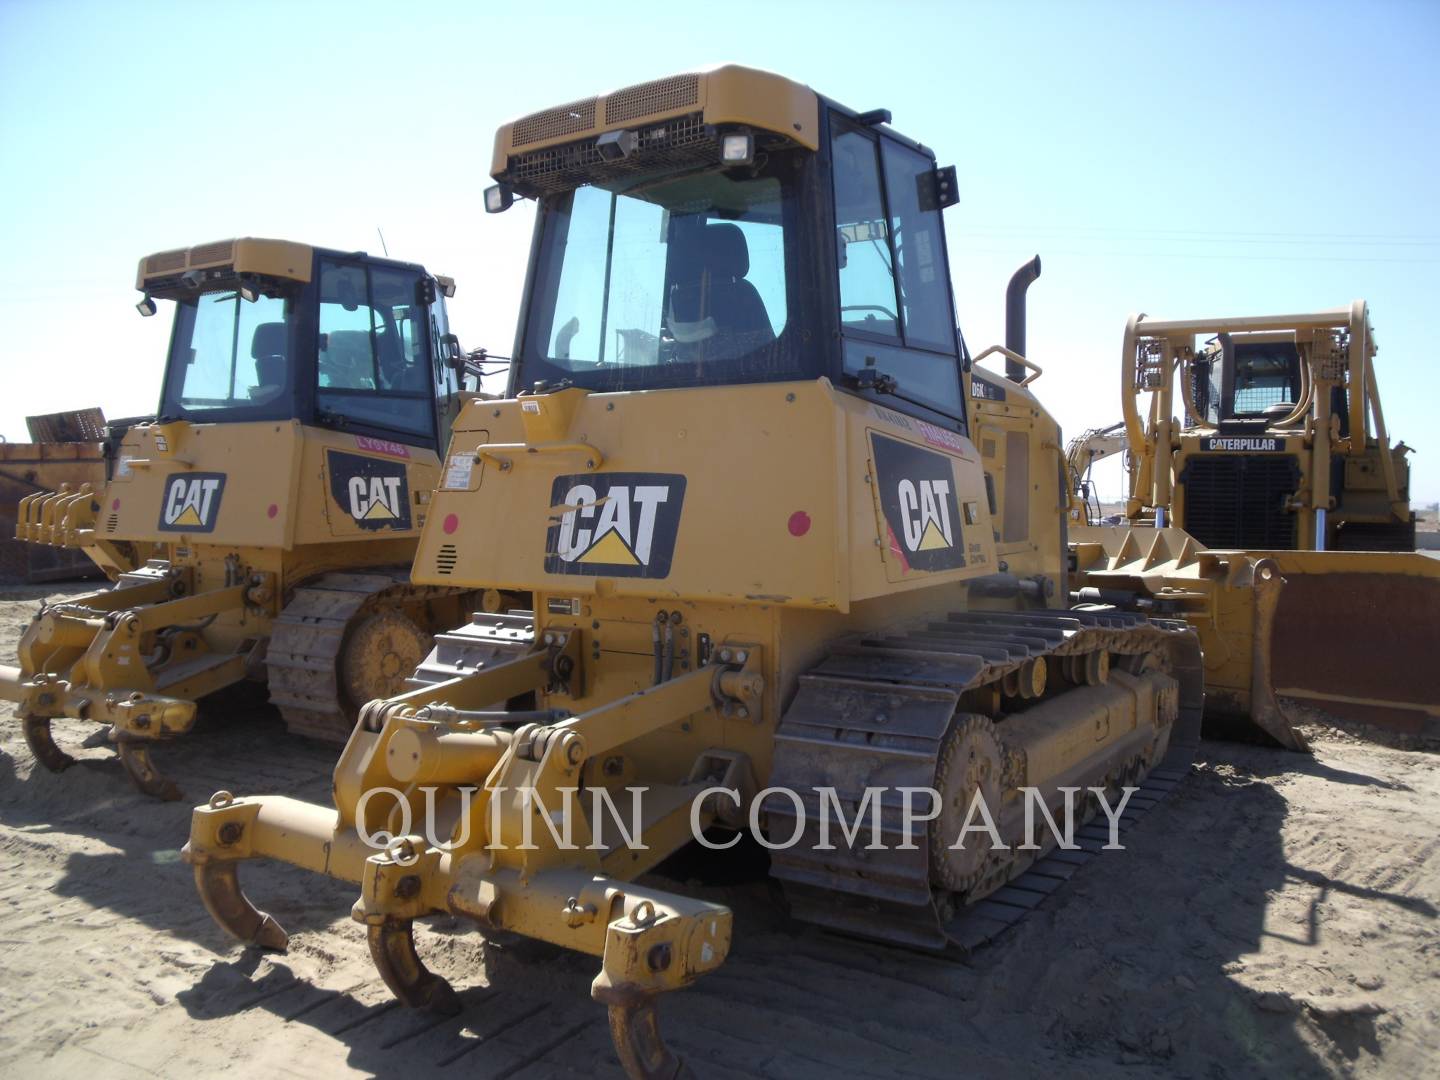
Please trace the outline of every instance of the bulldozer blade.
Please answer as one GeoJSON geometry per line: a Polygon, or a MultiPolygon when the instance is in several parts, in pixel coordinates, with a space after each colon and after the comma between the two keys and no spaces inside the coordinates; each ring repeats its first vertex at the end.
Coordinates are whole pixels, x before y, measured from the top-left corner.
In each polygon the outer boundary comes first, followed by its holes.
{"type": "Polygon", "coordinates": [[[149,741],[121,737],[116,739],[117,751],[122,764],[136,788],[146,795],[166,801],[176,801],[183,798],[183,791],[156,767],[150,755],[149,741]]]}
{"type": "Polygon", "coordinates": [[[1306,719],[1356,721],[1404,735],[1440,736],[1440,617],[1440,563],[1418,554],[1274,552],[1257,564],[1257,646],[1252,716],[1274,712],[1293,725],[1306,719]]]}
{"type": "Polygon", "coordinates": [[[238,867],[236,861],[208,860],[194,865],[195,884],[205,907],[216,923],[233,936],[247,944],[275,951],[286,951],[289,936],[269,914],[257,910],[245,895],[238,881],[238,867]]]}
{"type": "Polygon", "coordinates": [[[628,1076],[642,1080],[674,1080],[694,1075],[682,1060],[671,1051],[660,1034],[656,999],[654,994],[642,994],[620,1003],[611,1003],[608,1007],[609,1025],[615,1050],[628,1076]]]}
{"type": "Polygon", "coordinates": [[[1225,733],[1233,720],[1257,729],[1289,749],[1309,749],[1298,725],[1357,722],[1403,735],[1440,739],[1440,641],[1440,561],[1415,552],[1234,551],[1206,549],[1181,530],[1088,527],[1071,530],[1070,547],[1076,558],[1078,597],[1185,619],[1197,631],[1204,655],[1206,721],[1225,733]]]}
{"type": "Polygon", "coordinates": [[[22,718],[22,730],[25,741],[35,759],[50,772],[60,773],[75,763],[75,759],[60,749],[53,739],[51,728],[51,718],[28,714],[22,718]]]}
{"type": "Polygon", "coordinates": [[[367,940],[372,958],[385,983],[402,1003],[413,1008],[425,1008],[442,1015],[456,1015],[462,1010],[457,994],[446,980],[430,971],[419,957],[413,941],[413,920],[387,917],[381,922],[367,926],[367,940]]]}

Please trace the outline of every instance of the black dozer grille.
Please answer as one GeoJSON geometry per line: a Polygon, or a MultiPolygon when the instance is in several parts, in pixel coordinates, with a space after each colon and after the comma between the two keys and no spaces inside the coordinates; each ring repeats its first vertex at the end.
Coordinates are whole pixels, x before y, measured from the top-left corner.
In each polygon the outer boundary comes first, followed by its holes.
{"type": "Polygon", "coordinates": [[[1291,550],[1296,547],[1296,514],[1285,508],[1286,500],[1298,490],[1299,467],[1291,455],[1224,455],[1190,458],[1179,479],[1184,494],[1184,529],[1207,547],[1225,549],[1291,550]]]}

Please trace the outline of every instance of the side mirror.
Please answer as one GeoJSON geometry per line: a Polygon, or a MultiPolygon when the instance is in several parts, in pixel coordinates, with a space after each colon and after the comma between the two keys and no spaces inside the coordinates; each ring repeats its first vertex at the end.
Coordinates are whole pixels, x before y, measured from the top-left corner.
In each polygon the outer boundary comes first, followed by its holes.
{"type": "Polygon", "coordinates": [[[447,333],[441,336],[440,342],[442,353],[442,362],[446,367],[458,372],[463,370],[464,363],[463,354],[458,337],[452,333],[447,333]]]}

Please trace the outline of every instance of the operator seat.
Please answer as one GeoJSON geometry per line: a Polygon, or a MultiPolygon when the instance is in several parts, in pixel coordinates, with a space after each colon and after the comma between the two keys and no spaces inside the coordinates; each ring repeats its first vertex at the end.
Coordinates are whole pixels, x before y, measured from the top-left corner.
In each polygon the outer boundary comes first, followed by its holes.
{"type": "Polygon", "coordinates": [[[743,231],[732,223],[717,223],[700,228],[676,275],[667,310],[667,323],[683,360],[722,360],[738,357],[773,344],[775,336],[764,302],[755,288],[746,278],[749,268],[748,246],[743,231]]]}
{"type": "Polygon", "coordinates": [[[249,389],[249,396],[253,402],[269,401],[279,396],[284,392],[287,380],[288,360],[287,356],[288,338],[288,328],[284,322],[273,322],[257,325],[252,335],[251,356],[255,361],[256,385],[249,389]]]}

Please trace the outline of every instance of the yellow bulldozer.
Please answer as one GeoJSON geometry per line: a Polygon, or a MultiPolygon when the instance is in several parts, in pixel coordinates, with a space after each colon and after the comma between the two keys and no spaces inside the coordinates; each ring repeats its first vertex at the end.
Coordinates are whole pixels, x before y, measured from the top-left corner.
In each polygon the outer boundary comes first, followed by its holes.
{"type": "Polygon", "coordinates": [[[1227,727],[1258,727],[1283,745],[1302,750],[1304,724],[1359,724],[1426,743],[1440,739],[1440,673],[1428,658],[1440,652],[1440,562],[1414,553],[1415,521],[1408,502],[1408,447],[1389,444],[1375,371],[1376,342],[1364,300],[1348,307],[1309,314],[1165,321],[1134,315],[1125,328],[1121,369],[1122,423],[1082,434],[1068,448],[1074,599],[1186,618],[1201,636],[1206,669],[1207,715],[1227,727]],[[1123,451],[1130,490],[1122,525],[1102,526],[1089,475],[1092,463],[1123,451]]]}
{"type": "Polygon", "coordinates": [[[1347,308],[1297,315],[1162,321],[1135,314],[1127,324],[1122,352],[1122,423],[1083,434],[1069,449],[1076,523],[1097,524],[1087,477],[1092,463],[1121,450],[1126,454],[1129,492],[1124,514],[1130,523],[1180,528],[1212,549],[1414,551],[1415,519],[1409,504],[1409,447],[1389,444],[1375,371],[1376,344],[1366,303],[1359,299],[1347,308]]]}
{"type": "Polygon", "coordinates": [[[30,496],[19,507],[17,539],[82,550],[114,580],[114,587],[42,607],[21,639],[18,668],[0,668],[0,694],[16,702],[28,744],[42,766],[58,772],[73,761],[52,738],[52,720],[65,716],[108,726],[122,764],[141,791],[167,799],[180,794],[150,756],[153,745],[191,730],[199,698],[247,678],[263,678],[290,731],[343,744],[363,703],[398,691],[431,648],[433,634],[483,604],[483,596],[457,584],[412,585],[407,571],[440,476],[440,453],[459,400],[465,361],[448,326],[444,301],[454,285],[417,265],[275,240],[244,238],[151,254],[139,263],[140,312],[153,316],[157,300],[175,301],[174,321],[158,414],[107,429],[103,481],[30,496]]]}
{"type": "Polygon", "coordinates": [[[1048,834],[1023,847],[1029,811],[1081,819],[1123,787],[1144,786],[1137,807],[1182,777],[1196,743],[1203,691],[1196,635],[1183,623],[1102,607],[1070,611],[1059,427],[1031,391],[1035,366],[1014,348],[969,355],[956,325],[941,212],[956,200],[954,171],[890,126],[887,110],[854,111],[778,75],[732,66],[653,81],[525,116],[499,130],[486,209],[503,212],[518,197],[539,201],[508,399],[464,405],[412,567],[416,586],[534,591],[533,647],[496,664],[480,640],[443,636],[448,679],[367,703],[334,772],[334,806],[220,792],[194,812],[186,855],[209,913],[241,941],[283,948],[287,935],[240,890],[239,863],[269,857],[356,883],[372,956],[387,984],[404,1003],[453,1011],[457,995],[416,953],[413,920],[447,912],[602,958],[592,995],[608,1007],[617,1054],[633,1077],[674,1076],[680,1065],[659,1034],[655,999],[719,967],[731,942],[731,911],[636,880],[679,848],[752,830],[771,847],[771,869],[797,917],[864,938],[922,949],[968,948],[1006,928],[1061,883],[1082,859],[1048,834]],[[977,803],[993,816],[994,832],[962,842],[977,803]],[[974,366],[1002,353],[1020,382],[974,366]],[[832,804],[850,828],[826,832],[832,804]]]}

